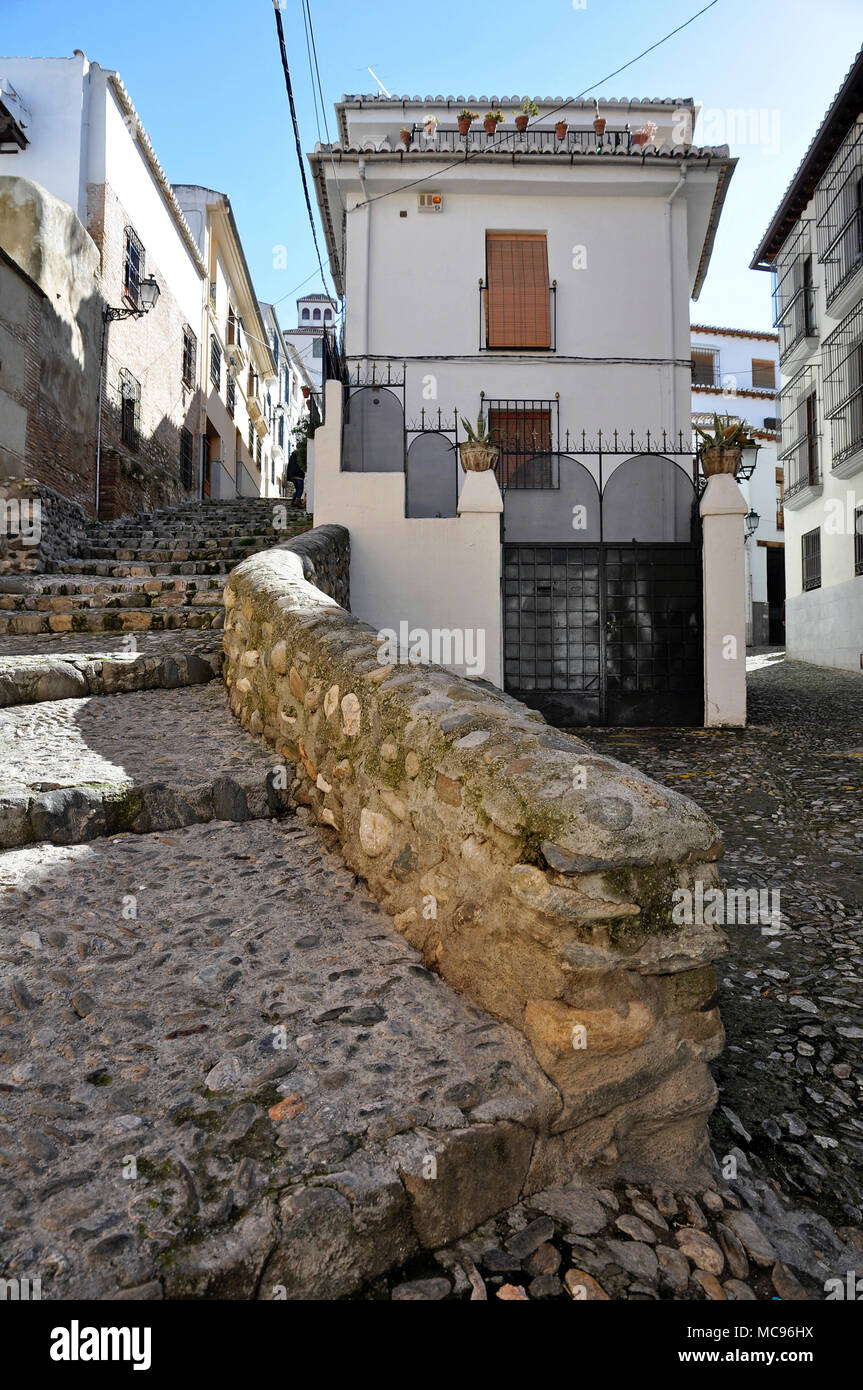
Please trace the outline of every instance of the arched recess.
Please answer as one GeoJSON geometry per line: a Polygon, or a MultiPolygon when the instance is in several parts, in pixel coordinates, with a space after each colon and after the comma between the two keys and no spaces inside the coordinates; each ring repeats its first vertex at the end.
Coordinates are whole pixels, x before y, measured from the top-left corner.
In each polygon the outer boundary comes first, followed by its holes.
{"type": "Polygon", "coordinates": [[[653,542],[668,543],[693,543],[697,532],[697,495],[691,478],[680,466],[665,456],[643,454],[628,459],[616,467],[605,484],[603,492],[603,540],[607,543],[653,542]]]}
{"type": "Polygon", "coordinates": [[[342,471],[385,472],[404,472],[405,462],[404,411],[400,400],[392,391],[375,387],[360,387],[348,395],[344,408],[343,425],[342,471]]]}
{"type": "Polygon", "coordinates": [[[408,448],[406,475],[406,516],[410,518],[453,517],[457,516],[458,484],[458,456],[454,442],[444,434],[436,432],[417,433],[408,448]]]}
{"type": "Polygon", "coordinates": [[[538,483],[545,482],[546,486],[510,487],[505,490],[505,540],[515,542],[561,543],[598,542],[600,535],[600,496],[595,480],[587,467],[575,458],[561,454],[548,454],[529,460],[523,466],[526,471],[525,478],[538,483]]]}

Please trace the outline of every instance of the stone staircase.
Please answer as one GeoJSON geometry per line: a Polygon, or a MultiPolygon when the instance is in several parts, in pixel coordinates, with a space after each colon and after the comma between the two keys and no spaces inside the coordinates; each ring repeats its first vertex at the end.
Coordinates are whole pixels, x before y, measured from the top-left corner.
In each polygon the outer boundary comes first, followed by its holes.
{"type": "Polygon", "coordinates": [[[227,502],[196,503],[140,515],[137,519],[89,525],[87,538],[76,557],[64,561],[56,573],[5,576],[0,582],[0,636],[25,637],[48,633],[151,632],[219,627],[222,617],[221,599],[225,576],[244,558],[287,539],[310,525],[307,514],[287,512],[288,527],[276,530],[273,523],[285,519],[284,504],[265,499],[244,499],[227,502]]]}
{"type": "Polygon", "coordinates": [[[222,594],[226,577],[242,559],[286,540],[311,526],[311,518],[275,498],[196,502],[105,523],[90,522],[74,556],[53,562],[48,573],[5,574],[0,579],[0,705],[200,683],[218,676],[221,665],[222,594]]]}

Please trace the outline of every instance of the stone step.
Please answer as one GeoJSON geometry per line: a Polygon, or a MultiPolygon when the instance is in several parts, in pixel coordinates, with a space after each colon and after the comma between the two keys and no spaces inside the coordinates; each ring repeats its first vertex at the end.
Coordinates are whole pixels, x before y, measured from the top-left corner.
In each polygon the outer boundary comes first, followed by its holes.
{"type": "Polygon", "coordinates": [[[193,576],[215,576],[226,577],[234,566],[233,562],[226,560],[138,562],[133,561],[72,559],[63,562],[62,569],[51,573],[69,575],[84,575],[103,578],[136,578],[165,577],[186,575],[193,576]]]}
{"type": "Polygon", "coordinates": [[[207,589],[186,588],[182,589],[162,588],[163,581],[155,579],[137,581],[136,587],[110,592],[11,594],[0,594],[0,613],[21,612],[68,613],[87,611],[157,607],[167,608],[190,607],[219,607],[222,603],[222,585],[216,581],[215,587],[207,589]],[[156,592],[148,592],[144,585],[158,585],[156,592]]]}
{"type": "MultiPolygon", "coordinates": [[[[80,635],[42,636],[0,639],[0,707],[97,695],[121,694],[139,690],[170,689],[217,680],[224,662],[220,632],[181,630],[135,637],[133,650],[109,649],[106,642],[80,635]],[[42,652],[25,650],[44,643],[42,652]]],[[[116,644],[125,639],[111,638],[116,644]]]]}
{"type": "Polygon", "coordinates": [[[118,697],[104,696],[19,705],[0,713],[0,763],[4,770],[0,804],[0,850],[35,842],[74,844],[126,831],[150,833],[213,820],[243,821],[272,817],[288,807],[288,778],[283,760],[247,735],[231,716],[220,681],[171,690],[144,690],[118,697]]]}
{"type": "Polygon", "coordinates": [[[201,628],[222,627],[224,611],[220,604],[208,607],[200,605],[196,606],[115,608],[97,608],[80,610],[75,612],[28,612],[0,615],[0,636],[47,633],[116,631],[133,633],[140,631],[162,631],[179,628],[201,628]]]}
{"type": "Polygon", "coordinates": [[[104,545],[87,547],[87,554],[78,558],[100,560],[113,559],[123,562],[151,562],[219,559],[237,564],[250,555],[279,544],[278,539],[273,539],[266,546],[249,538],[248,543],[240,546],[216,541],[204,546],[185,546],[174,541],[170,544],[158,545],[141,544],[112,546],[104,545]]]}

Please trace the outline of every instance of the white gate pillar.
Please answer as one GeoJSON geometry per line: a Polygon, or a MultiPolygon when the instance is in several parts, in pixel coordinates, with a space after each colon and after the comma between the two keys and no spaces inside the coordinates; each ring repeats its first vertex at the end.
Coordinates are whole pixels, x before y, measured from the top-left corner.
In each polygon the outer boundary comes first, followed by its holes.
{"type": "Polygon", "coordinates": [[[746,648],[744,526],[747,504],[732,474],[717,474],[710,477],[700,505],[703,535],[704,692],[705,727],[721,726],[744,727],[746,722],[746,648]]]}

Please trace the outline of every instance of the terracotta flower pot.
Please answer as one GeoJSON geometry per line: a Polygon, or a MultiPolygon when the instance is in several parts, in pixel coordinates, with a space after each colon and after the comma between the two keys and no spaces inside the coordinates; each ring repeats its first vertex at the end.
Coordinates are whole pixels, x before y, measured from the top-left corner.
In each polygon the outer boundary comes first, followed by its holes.
{"type": "Polygon", "coordinates": [[[598,117],[594,119],[593,125],[595,133],[600,136],[604,134],[607,122],[605,118],[598,117]]]}
{"type": "Polygon", "coordinates": [[[568,122],[561,121],[556,123],[555,130],[556,136],[558,140],[563,140],[566,136],[568,128],[568,122]]]}
{"type": "Polygon", "coordinates": [[[469,118],[460,118],[458,120],[458,130],[461,135],[468,135],[472,122],[469,118]]]}
{"type": "Polygon", "coordinates": [[[520,114],[515,117],[515,124],[518,131],[523,133],[528,128],[529,116],[524,114],[520,114]]]}
{"type": "Polygon", "coordinates": [[[702,449],[701,458],[702,470],[707,477],[719,474],[728,474],[735,475],[741,463],[742,451],[739,446],[713,446],[702,449]]]}
{"type": "Polygon", "coordinates": [[[412,138],[410,131],[404,129],[400,131],[400,141],[407,146],[410,146],[412,138]]]}
{"type": "Polygon", "coordinates": [[[497,446],[466,442],[459,445],[461,464],[465,472],[478,472],[489,471],[497,461],[499,451],[497,446]]]}
{"type": "Polygon", "coordinates": [[[646,133],[634,132],[631,138],[633,146],[641,147],[645,146],[648,142],[649,137],[646,133]]]}

